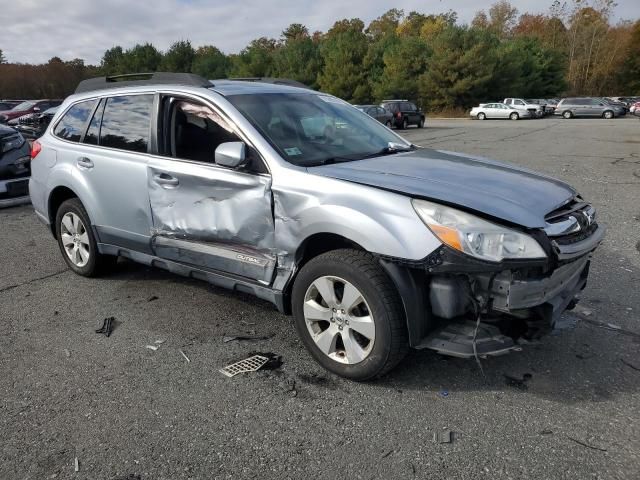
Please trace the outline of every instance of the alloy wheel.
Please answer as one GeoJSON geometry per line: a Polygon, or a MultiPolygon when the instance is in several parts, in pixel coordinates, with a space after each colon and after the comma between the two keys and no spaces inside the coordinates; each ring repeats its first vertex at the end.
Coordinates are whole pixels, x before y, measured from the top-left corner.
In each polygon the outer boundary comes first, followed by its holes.
{"type": "Polygon", "coordinates": [[[79,216],[72,212],[68,212],[62,217],[60,231],[61,239],[65,252],[72,263],[78,267],[83,267],[88,263],[90,256],[90,249],[88,233],[84,224],[79,216]]]}
{"type": "Polygon", "coordinates": [[[366,359],[372,351],[375,340],[376,329],[374,319],[370,308],[361,292],[351,283],[341,278],[333,276],[323,276],[318,278],[308,287],[304,299],[304,319],[310,335],[317,347],[327,356],[337,362],[345,364],[354,364],[359,363],[366,359]]]}

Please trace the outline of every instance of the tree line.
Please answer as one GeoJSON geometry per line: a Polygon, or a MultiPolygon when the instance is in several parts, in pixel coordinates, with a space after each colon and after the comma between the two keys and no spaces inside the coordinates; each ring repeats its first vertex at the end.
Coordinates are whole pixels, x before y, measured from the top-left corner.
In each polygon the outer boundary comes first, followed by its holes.
{"type": "Polygon", "coordinates": [[[415,100],[424,108],[434,110],[467,108],[481,101],[496,100],[507,97],[543,98],[567,94],[598,95],[640,95],[640,20],[611,23],[614,0],[584,0],[554,1],[546,14],[521,13],[506,0],[500,0],[485,11],[479,10],[469,25],[458,23],[456,12],[432,14],[391,9],[368,24],[357,18],[339,20],[326,32],[311,32],[302,24],[291,24],[278,39],[263,37],[253,40],[237,54],[225,54],[212,44],[195,48],[188,40],[177,41],[164,53],[148,42],[126,49],[116,45],[105,52],[99,65],[86,65],[82,59],[64,61],[56,57],[41,65],[7,64],[0,49],[0,98],[55,98],[71,94],[80,80],[94,76],[153,71],[192,72],[207,78],[268,77],[290,78],[355,103],[377,102],[385,98],[407,98],[415,100]]]}

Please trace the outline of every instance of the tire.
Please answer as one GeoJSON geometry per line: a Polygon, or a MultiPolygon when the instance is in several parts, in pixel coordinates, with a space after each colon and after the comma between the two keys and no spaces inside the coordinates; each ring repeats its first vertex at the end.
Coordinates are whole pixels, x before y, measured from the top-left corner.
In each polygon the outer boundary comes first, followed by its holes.
{"type": "Polygon", "coordinates": [[[86,211],[79,199],[73,198],[63,202],[57,210],[55,222],[56,234],[60,250],[65,261],[71,270],[80,275],[87,277],[93,277],[102,273],[107,267],[116,264],[117,257],[100,254],[97,249],[97,243],[93,233],[92,224],[86,211]]]}
{"type": "Polygon", "coordinates": [[[485,120],[486,118],[486,114],[482,112],[478,113],[477,116],[478,120],[485,120]]]}
{"type": "Polygon", "coordinates": [[[569,119],[573,118],[573,115],[571,111],[567,110],[568,111],[564,111],[562,115],[564,119],[569,119]]]}
{"type": "Polygon", "coordinates": [[[612,111],[605,111],[602,116],[606,119],[610,119],[614,118],[614,112],[612,111]]]}
{"type": "Polygon", "coordinates": [[[519,120],[519,114],[516,112],[512,112],[509,117],[512,120],[519,120]]]}
{"type": "Polygon", "coordinates": [[[422,117],[420,121],[419,120],[418,128],[424,128],[425,122],[425,121],[422,117]]]}
{"type": "Polygon", "coordinates": [[[404,117],[402,123],[402,128],[403,130],[407,130],[408,128],[408,120],[404,117]]]}
{"type": "Polygon", "coordinates": [[[318,363],[334,374],[356,381],[363,381],[382,376],[396,366],[408,352],[408,338],[401,300],[395,287],[378,262],[368,253],[356,250],[342,249],[319,255],[303,266],[294,282],[292,296],[292,310],[297,331],[304,345],[318,363]],[[342,309],[346,287],[351,293],[349,298],[357,298],[354,302],[342,309]],[[324,299],[333,296],[333,301],[324,299]]]}
{"type": "Polygon", "coordinates": [[[386,121],[385,125],[390,129],[392,129],[392,122],[388,120],[389,121],[386,121]]]}

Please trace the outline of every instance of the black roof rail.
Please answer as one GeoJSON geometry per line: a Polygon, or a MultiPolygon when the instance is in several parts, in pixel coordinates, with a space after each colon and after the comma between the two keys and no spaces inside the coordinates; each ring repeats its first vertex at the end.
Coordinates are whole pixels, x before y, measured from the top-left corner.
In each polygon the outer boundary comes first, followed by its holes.
{"type": "Polygon", "coordinates": [[[102,89],[115,88],[127,86],[136,86],[166,84],[178,84],[199,87],[209,87],[213,86],[211,82],[198,75],[187,73],[153,72],[155,73],[139,73],[107,76],[93,78],[81,81],[76,88],[75,93],[79,93],[102,89]]]}
{"type": "Polygon", "coordinates": [[[234,77],[227,80],[236,81],[244,81],[266,83],[282,85],[297,87],[309,89],[312,88],[298,81],[290,79],[283,78],[267,77],[234,77]]]}

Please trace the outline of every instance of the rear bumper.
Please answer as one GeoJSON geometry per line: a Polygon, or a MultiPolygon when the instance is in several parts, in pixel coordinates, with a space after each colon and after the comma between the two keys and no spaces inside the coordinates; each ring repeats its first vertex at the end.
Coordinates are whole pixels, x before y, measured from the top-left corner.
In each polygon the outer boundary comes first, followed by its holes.
{"type": "Polygon", "coordinates": [[[28,188],[29,177],[25,177],[23,178],[15,178],[7,180],[0,180],[0,208],[21,205],[30,203],[28,188]]]}

